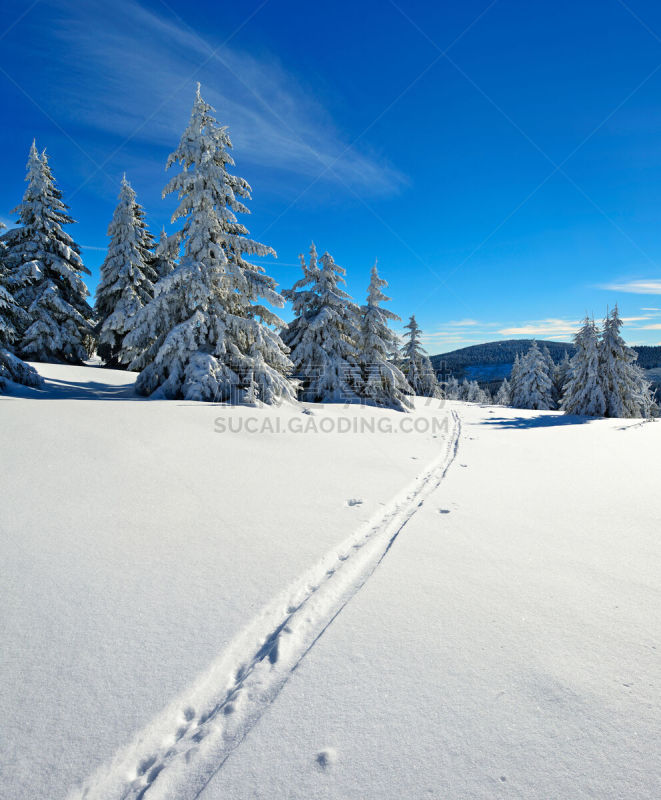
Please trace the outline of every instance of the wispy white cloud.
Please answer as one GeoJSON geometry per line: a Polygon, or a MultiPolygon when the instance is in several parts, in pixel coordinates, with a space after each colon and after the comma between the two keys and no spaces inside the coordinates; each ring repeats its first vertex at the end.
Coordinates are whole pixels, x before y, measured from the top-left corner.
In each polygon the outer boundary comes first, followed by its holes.
{"type": "Polygon", "coordinates": [[[640,309],[641,311],[654,312],[661,312],[661,308],[647,307],[646,308],[642,308],[640,309]]]}
{"type": "Polygon", "coordinates": [[[476,320],[472,319],[462,319],[464,320],[452,321],[446,324],[451,327],[471,327],[480,325],[481,323],[476,320]]]}
{"type": "Polygon", "coordinates": [[[654,323],[648,325],[640,326],[640,328],[638,329],[645,330],[661,330],[661,323],[654,323]]]}
{"type": "MultiPolygon", "coordinates": [[[[323,179],[377,194],[395,192],[404,181],[404,176],[382,159],[351,147],[343,153],[348,143],[319,101],[274,56],[249,54],[232,43],[213,52],[230,32],[192,31],[179,21],[169,16],[165,8],[156,13],[133,0],[116,0],[111,4],[86,3],[79,0],[44,0],[55,14],[42,23],[41,36],[56,38],[57,60],[53,60],[49,85],[54,88],[45,102],[66,106],[69,117],[102,133],[174,149],[188,118],[196,80],[203,84],[203,95],[217,110],[218,121],[229,126],[238,159],[313,178],[339,157],[323,179]]],[[[41,38],[36,38],[35,46],[42,47],[41,38]]]]}
{"type": "Polygon", "coordinates": [[[661,279],[649,279],[645,280],[637,280],[627,281],[620,283],[603,284],[600,288],[611,291],[615,291],[627,293],[652,295],[661,294],[661,279]]]}
{"type": "Polygon", "coordinates": [[[580,325],[579,321],[556,319],[552,318],[528,323],[522,325],[502,328],[497,331],[503,336],[524,336],[545,338],[562,337],[569,337],[576,333],[580,325]]]}

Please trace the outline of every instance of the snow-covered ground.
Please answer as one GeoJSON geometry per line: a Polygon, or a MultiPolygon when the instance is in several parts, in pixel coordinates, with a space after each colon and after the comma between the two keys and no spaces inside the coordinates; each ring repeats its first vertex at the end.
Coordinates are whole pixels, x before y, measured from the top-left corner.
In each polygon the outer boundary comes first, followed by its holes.
{"type": "Polygon", "coordinates": [[[567,418],[554,413],[419,402],[414,416],[370,409],[306,406],[259,409],[136,399],[130,374],[108,370],[38,365],[49,387],[0,398],[3,501],[0,505],[2,540],[0,797],[14,800],[76,798],[297,798],[656,798],[661,797],[659,683],[661,517],[658,482],[661,423],[567,418]]]}

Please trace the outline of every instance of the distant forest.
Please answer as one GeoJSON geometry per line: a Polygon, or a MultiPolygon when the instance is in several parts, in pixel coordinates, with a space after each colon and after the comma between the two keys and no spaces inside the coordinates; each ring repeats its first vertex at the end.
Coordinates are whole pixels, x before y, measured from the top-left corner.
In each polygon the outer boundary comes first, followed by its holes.
{"type": "MultiPolygon", "coordinates": [[[[516,355],[523,355],[528,351],[533,341],[532,339],[513,339],[486,343],[463,348],[443,354],[433,355],[430,359],[441,380],[454,376],[460,381],[465,378],[478,381],[491,389],[497,387],[504,377],[508,377],[516,355]]],[[[645,370],[661,368],[661,346],[632,346],[638,354],[638,363],[645,370]]],[[[547,341],[538,341],[539,347],[547,347],[555,363],[559,363],[563,358],[566,351],[571,358],[575,351],[574,345],[570,343],[547,341]]]]}

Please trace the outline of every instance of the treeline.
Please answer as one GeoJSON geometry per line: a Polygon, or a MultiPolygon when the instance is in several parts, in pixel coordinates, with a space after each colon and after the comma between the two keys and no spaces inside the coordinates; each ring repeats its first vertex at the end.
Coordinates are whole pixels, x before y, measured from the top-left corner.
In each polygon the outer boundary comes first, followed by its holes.
{"type": "Polygon", "coordinates": [[[40,386],[39,374],[21,359],[81,364],[97,350],[105,365],[139,371],[135,390],[147,396],[253,403],[300,397],[306,400],[364,402],[401,409],[411,408],[413,395],[436,396],[441,394],[435,372],[420,342],[421,332],[413,315],[408,322],[403,347],[389,325],[400,318],[384,308],[386,283],[373,266],[365,304],[358,306],[343,289],[345,272],[326,251],[319,259],[313,244],[308,261],[301,257],[302,278],[280,295],[274,280],[250,258],[276,255],[271,247],[252,240],[237,215],[248,213],[251,186],[228,171],[234,164],[227,128],[218,124],[198,87],[189,123],[166,167],[181,166],[162,192],[180,198],[172,221],[183,220],[181,229],[169,236],[163,231],[155,244],[134,191],[124,176],[108,232],[109,244],[93,308],[82,276],[91,274],[82,261],[79,247],[63,227],[73,223],[51,170],[46,153],[30,147],[26,179],[28,185],[21,204],[11,213],[18,214],[17,226],[0,236],[0,379],[40,386]],[[284,306],[290,300],[296,318],[287,326],[271,309],[284,306]]]}
{"type": "Polygon", "coordinates": [[[574,338],[575,353],[571,359],[566,355],[559,364],[555,364],[546,347],[541,350],[535,341],[523,357],[516,356],[509,381],[504,380],[495,398],[496,403],[524,409],[543,410],[561,409],[564,413],[595,417],[616,417],[633,418],[650,417],[658,412],[650,384],[637,361],[637,353],[625,344],[620,332],[623,323],[617,307],[608,312],[600,330],[592,319],[586,317],[581,328],[574,338]]]}

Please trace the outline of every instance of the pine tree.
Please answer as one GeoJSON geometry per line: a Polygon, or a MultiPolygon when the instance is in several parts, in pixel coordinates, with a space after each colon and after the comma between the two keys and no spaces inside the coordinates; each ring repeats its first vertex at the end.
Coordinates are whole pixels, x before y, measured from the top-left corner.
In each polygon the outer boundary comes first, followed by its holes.
{"type": "Polygon", "coordinates": [[[548,346],[544,345],[541,351],[547,368],[547,374],[551,382],[552,390],[553,408],[557,408],[560,399],[560,395],[557,388],[555,380],[556,366],[550,353],[548,346]]]}
{"type": "Polygon", "coordinates": [[[180,236],[178,232],[168,237],[166,233],[163,228],[153,254],[152,266],[156,273],[158,279],[168,276],[174,271],[179,254],[180,244],[180,236]]]}
{"type": "Polygon", "coordinates": [[[514,398],[517,394],[521,373],[521,359],[517,351],[510,374],[510,396],[512,405],[514,405],[514,398]]]}
{"type": "Polygon", "coordinates": [[[413,314],[404,328],[408,331],[403,338],[407,339],[401,349],[404,360],[404,367],[406,378],[414,393],[419,396],[432,397],[439,396],[440,391],[435,373],[428,356],[420,343],[421,331],[413,314]]]}
{"type": "Polygon", "coordinates": [[[118,367],[122,360],[122,342],[125,335],[131,330],[137,314],[153,297],[157,275],[152,265],[152,254],[153,240],[147,229],[142,208],[136,201],[136,194],[124,176],[122,181],[118,204],[107,232],[110,241],[106,257],[101,267],[101,280],[97,289],[95,310],[99,321],[99,335],[98,354],[109,366],[118,367]]]}
{"type": "Polygon", "coordinates": [[[552,394],[553,390],[552,382],[548,376],[548,367],[543,355],[535,341],[523,358],[519,360],[518,370],[516,378],[516,387],[512,399],[512,406],[520,408],[538,410],[548,410],[555,407],[552,394]]]}
{"type": "Polygon", "coordinates": [[[571,362],[567,351],[565,349],[562,361],[556,366],[553,378],[557,396],[558,398],[562,398],[565,385],[569,377],[571,366],[571,362]]]}
{"type": "Polygon", "coordinates": [[[503,406],[509,406],[512,400],[511,395],[511,387],[506,377],[501,384],[495,397],[495,404],[503,406]]]}
{"type": "Polygon", "coordinates": [[[234,162],[229,152],[232,146],[226,127],[220,127],[212,115],[213,109],[201,98],[199,83],[190,119],[176,150],[168,157],[167,168],[179,162],[183,169],[165,186],[164,195],[177,192],[180,202],[172,221],[183,218],[183,255],[178,267],[156,283],[154,299],[138,313],[133,330],[124,338],[125,358],[130,360],[130,368],[141,370],[135,385],[140,394],[205,401],[240,401],[256,383],[258,399],[269,404],[282,399],[294,399],[293,388],[288,376],[292,366],[279,334],[268,326],[281,326],[285,323],[257,300],[263,299],[277,308],[285,305],[273,279],[260,267],[247,262],[246,256],[276,255],[272,248],[246,238],[249,231],[237,219],[237,213],[250,213],[242,201],[250,198],[250,187],[246,181],[227,172],[234,162]]]}
{"type": "Polygon", "coordinates": [[[375,405],[395,408],[399,410],[414,407],[409,396],[414,393],[403,374],[388,358],[388,354],[397,343],[397,335],[388,327],[388,321],[399,321],[399,317],[389,310],[382,308],[380,304],[391,300],[381,290],[387,286],[387,282],[378,276],[377,263],[372,267],[367,299],[367,304],[361,308],[361,328],[358,340],[359,357],[362,379],[362,396],[375,405]]]}
{"type": "Polygon", "coordinates": [[[642,369],[636,363],[637,353],[627,346],[620,334],[620,329],[623,324],[616,304],[612,312],[608,313],[604,321],[599,350],[599,360],[601,379],[605,400],[605,413],[607,417],[628,418],[646,417],[650,415],[653,402],[649,384],[642,369]]]}
{"type": "Polygon", "coordinates": [[[319,266],[315,247],[313,242],[308,265],[302,255],[300,257],[303,275],[292,288],[283,292],[286,299],[292,302],[295,319],[282,334],[285,344],[290,347],[295,376],[299,379],[302,391],[301,398],[310,402],[357,401],[362,393],[362,378],[358,357],[357,342],[360,335],[360,311],[340,285],[345,283],[345,270],[335,263],[328,251],[321,257],[319,266]]]}
{"type": "Polygon", "coordinates": [[[460,396],[460,387],[459,383],[456,378],[457,377],[452,376],[445,384],[444,393],[446,400],[458,400],[460,396]]]}
{"type": "Polygon", "coordinates": [[[606,402],[602,387],[599,359],[599,337],[595,322],[586,316],[582,326],[574,338],[576,352],[571,361],[565,383],[561,406],[562,411],[567,414],[575,414],[585,416],[600,417],[604,415],[606,407],[606,402]]]}
{"type": "MultiPolygon", "coordinates": [[[[9,272],[6,263],[7,248],[0,240],[0,389],[6,388],[6,381],[39,387],[43,385],[43,380],[32,366],[17,358],[12,351],[13,344],[20,336],[19,332],[25,324],[27,315],[16,302],[10,290],[9,272]]],[[[0,222],[0,230],[6,227],[0,222]]]]}
{"type": "Polygon", "coordinates": [[[11,212],[18,214],[20,227],[10,230],[3,238],[8,248],[7,259],[12,281],[20,286],[14,294],[16,301],[28,313],[30,322],[17,345],[20,355],[39,361],[66,361],[78,364],[90,355],[86,343],[92,336],[92,311],[85,298],[90,294],[81,277],[81,273],[90,274],[82,262],[78,246],[61,226],[75,222],[68,214],[60,191],[56,186],[45,152],[40,156],[33,141],[29,155],[26,180],[29,184],[21,204],[11,212]]]}

